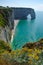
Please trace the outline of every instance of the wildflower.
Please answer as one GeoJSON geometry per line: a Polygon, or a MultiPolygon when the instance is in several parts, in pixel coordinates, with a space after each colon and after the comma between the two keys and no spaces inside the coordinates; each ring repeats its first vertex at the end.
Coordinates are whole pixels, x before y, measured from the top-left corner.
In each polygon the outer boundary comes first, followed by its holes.
{"type": "Polygon", "coordinates": [[[35,57],[34,55],[34,59],[37,60],[40,58],[36,55],[35,57]]]}
{"type": "Polygon", "coordinates": [[[41,53],[41,50],[37,49],[35,49],[35,53],[41,53]]]}
{"type": "Polygon", "coordinates": [[[21,50],[25,51],[28,51],[28,48],[26,47],[21,50]]]}
{"type": "Polygon", "coordinates": [[[33,49],[28,49],[28,52],[33,52],[33,49]]]}
{"type": "Polygon", "coordinates": [[[32,54],[28,54],[29,57],[33,57],[33,55],[32,54]]]}

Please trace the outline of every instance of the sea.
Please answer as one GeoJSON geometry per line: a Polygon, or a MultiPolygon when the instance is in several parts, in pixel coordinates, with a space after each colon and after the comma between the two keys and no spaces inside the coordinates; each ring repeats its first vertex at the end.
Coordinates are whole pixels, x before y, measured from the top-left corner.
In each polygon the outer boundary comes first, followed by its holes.
{"type": "Polygon", "coordinates": [[[36,19],[34,20],[30,20],[28,17],[27,20],[19,20],[18,25],[16,27],[14,34],[13,39],[11,43],[11,46],[12,50],[20,49],[27,43],[32,42],[36,42],[41,39],[43,38],[43,11],[35,11],[36,15],[36,19]]]}

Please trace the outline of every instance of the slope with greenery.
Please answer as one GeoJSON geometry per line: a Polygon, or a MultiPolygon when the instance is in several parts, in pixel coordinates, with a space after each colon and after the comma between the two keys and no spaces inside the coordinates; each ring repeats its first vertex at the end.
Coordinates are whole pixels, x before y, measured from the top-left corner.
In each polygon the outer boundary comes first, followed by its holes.
{"type": "Polygon", "coordinates": [[[10,25],[12,21],[10,20],[11,18],[12,13],[12,9],[8,7],[4,7],[0,6],[0,33],[2,29],[3,31],[4,37],[6,40],[6,42],[9,42],[11,39],[11,25],[10,25]],[[5,32],[5,33],[4,34],[4,32],[5,32]],[[8,35],[7,36],[7,34],[8,34],[8,35]],[[8,37],[9,37],[9,38],[8,39],[8,37]]]}
{"type": "MultiPolygon", "coordinates": [[[[28,43],[28,47],[25,45],[24,48],[21,49],[17,49],[17,50],[11,50],[10,53],[9,50],[8,50],[9,48],[6,45],[5,46],[3,44],[5,44],[5,43],[2,44],[1,42],[1,47],[0,47],[1,49],[4,49],[4,52],[2,52],[0,53],[0,65],[43,65],[43,39],[41,39],[40,41],[37,42],[34,42],[34,44],[33,43],[31,43],[30,44],[28,43]],[[29,46],[31,46],[30,48],[29,46]],[[34,46],[32,47],[32,46],[34,46]],[[41,46],[41,48],[40,47],[41,46]],[[5,47],[7,47],[5,48],[5,47]],[[36,46],[35,46],[36,45],[36,46]],[[4,47],[4,48],[3,47],[4,47]],[[8,49],[7,48],[8,48],[8,49]],[[7,49],[7,50],[6,49],[7,49]]],[[[1,41],[2,42],[2,41],[1,41]]],[[[10,46],[9,46],[10,47],[10,46]]]]}

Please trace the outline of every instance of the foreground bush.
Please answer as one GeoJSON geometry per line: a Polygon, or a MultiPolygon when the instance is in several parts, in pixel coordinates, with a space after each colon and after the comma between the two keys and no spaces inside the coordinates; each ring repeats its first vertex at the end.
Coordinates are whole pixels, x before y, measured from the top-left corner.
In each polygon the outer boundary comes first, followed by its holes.
{"type": "Polygon", "coordinates": [[[43,65],[43,50],[37,49],[32,49],[24,48],[21,50],[16,50],[11,52],[11,53],[7,51],[6,51],[0,55],[0,65],[16,65],[14,64],[19,65],[24,65],[22,64],[28,65],[43,65]],[[26,63],[27,64],[25,64],[25,63],[26,63]]]}
{"type": "Polygon", "coordinates": [[[1,40],[0,41],[0,53],[3,53],[5,51],[11,51],[10,45],[7,43],[1,40]]]}
{"type": "MultiPolygon", "coordinates": [[[[39,43],[43,44],[43,42],[43,40],[40,41],[39,40],[36,46],[37,47],[32,47],[32,48],[25,46],[24,48],[15,50],[10,52],[7,50],[6,50],[2,53],[0,55],[0,65],[43,65],[43,45],[42,46],[42,48],[38,47],[41,45],[38,46],[38,44],[41,44],[39,43]]],[[[28,45],[31,46],[31,44],[28,45]]],[[[36,43],[35,42],[35,44],[36,44],[36,43]]]]}

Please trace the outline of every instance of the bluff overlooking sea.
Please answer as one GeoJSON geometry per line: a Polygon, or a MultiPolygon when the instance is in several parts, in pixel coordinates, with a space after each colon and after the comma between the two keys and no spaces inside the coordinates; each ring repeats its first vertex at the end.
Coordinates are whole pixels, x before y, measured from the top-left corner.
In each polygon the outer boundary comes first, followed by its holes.
{"type": "Polygon", "coordinates": [[[32,15],[33,17],[33,12],[31,16],[30,12],[26,19],[23,18],[22,20],[20,19],[16,19],[16,20],[12,18],[14,17],[11,16],[10,20],[8,18],[10,17],[10,16],[7,18],[7,15],[6,17],[6,18],[4,18],[5,16],[4,14],[6,14],[8,15],[10,13],[7,9],[7,13],[5,13],[6,11],[4,8],[5,12],[2,10],[1,9],[0,21],[1,25],[0,23],[1,28],[0,29],[0,33],[2,33],[1,35],[0,38],[1,39],[0,42],[0,65],[4,65],[2,64],[7,65],[5,64],[10,65],[43,65],[43,11],[36,11],[35,14],[36,12],[36,16],[33,21],[32,15]],[[9,40],[11,40],[10,44],[9,42],[8,44],[9,40]],[[4,13],[3,15],[2,12],[4,12],[4,13]],[[6,41],[3,40],[6,39],[6,41]],[[4,22],[4,27],[3,25],[4,22]],[[12,35],[12,40],[11,38],[12,35]],[[4,17],[2,16],[4,15],[4,17]],[[8,21],[6,20],[8,19],[8,21]],[[5,24],[6,22],[6,26],[5,24]],[[2,34],[4,34],[3,36],[2,34]],[[10,25],[9,23],[10,22],[10,25]],[[1,37],[2,36],[2,39],[1,37]]]}

